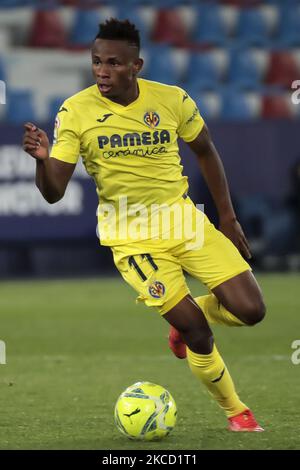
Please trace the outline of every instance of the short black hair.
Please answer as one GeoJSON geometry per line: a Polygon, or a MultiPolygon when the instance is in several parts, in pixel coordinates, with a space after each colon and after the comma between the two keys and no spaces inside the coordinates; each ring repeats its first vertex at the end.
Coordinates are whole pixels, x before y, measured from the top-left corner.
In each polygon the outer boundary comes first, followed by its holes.
{"type": "Polygon", "coordinates": [[[138,30],[135,25],[128,20],[120,20],[113,18],[109,19],[99,25],[99,31],[95,39],[121,40],[127,41],[131,45],[137,47],[140,51],[140,35],[138,30]]]}

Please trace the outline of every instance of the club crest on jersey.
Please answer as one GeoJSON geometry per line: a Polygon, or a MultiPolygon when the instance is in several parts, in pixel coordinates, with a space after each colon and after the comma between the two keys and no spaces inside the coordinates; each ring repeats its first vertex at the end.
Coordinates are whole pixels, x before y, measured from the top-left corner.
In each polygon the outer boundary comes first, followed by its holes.
{"type": "Polygon", "coordinates": [[[150,111],[150,112],[145,113],[144,117],[144,121],[146,125],[152,129],[153,129],[159,124],[160,120],[160,118],[158,114],[154,112],[150,111]]]}
{"type": "Polygon", "coordinates": [[[165,287],[161,282],[157,281],[154,281],[149,287],[149,292],[152,297],[157,298],[162,298],[165,293],[165,287]]]}

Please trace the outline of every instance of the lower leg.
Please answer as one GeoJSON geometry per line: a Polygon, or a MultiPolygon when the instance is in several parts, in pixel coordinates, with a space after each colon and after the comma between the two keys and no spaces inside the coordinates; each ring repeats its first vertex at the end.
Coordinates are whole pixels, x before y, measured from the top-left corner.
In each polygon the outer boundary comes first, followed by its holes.
{"type": "Polygon", "coordinates": [[[179,331],[187,346],[187,356],[189,365],[192,372],[198,379],[200,379],[225,413],[229,417],[237,415],[247,409],[246,405],[240,401],[229,373],[214,343],[213,337],[212,333],[202,312],[190,296],[187,296],[172,309],[164,315],[164,318],[175,328],[179,331]]]}
{"type": "Polygon", "coordinates": [[[218,405],[222,408],[228,418],[229,417],[236,416],[248,408],[239,398],[237,394],[230,374],[224,362],[215,345],[214,346],[212,352],[207,355],[200,355],[193,352],[187,347],[187,355],[189,366],[192,372],[206,387],[211,396],[217,401],[218,405]]]}

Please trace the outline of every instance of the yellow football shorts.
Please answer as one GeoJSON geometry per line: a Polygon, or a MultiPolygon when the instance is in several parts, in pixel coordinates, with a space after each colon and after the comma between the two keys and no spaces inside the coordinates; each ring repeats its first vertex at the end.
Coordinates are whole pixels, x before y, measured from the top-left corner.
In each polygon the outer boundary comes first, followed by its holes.
{"type": "Polygon", "coordinates": [[[202,282],[210,290],[231,278],[243,272],[251,269],[232,242],[213,226],[205,214],[197,209],[189,198],[183,204],[192,204],[193,217],[198,217],[198,227],[202,235],[201,243],[195,243],[195,235],[170,236],[166,239],[149,239],[112,247],[113,256],[115,264],[125,281],[133,287],[139,294],[137,300],[142,301],[148,306],[157,307],[161,314],[168,312],[184,297],[190,293],[183,271],[202,282]]]}

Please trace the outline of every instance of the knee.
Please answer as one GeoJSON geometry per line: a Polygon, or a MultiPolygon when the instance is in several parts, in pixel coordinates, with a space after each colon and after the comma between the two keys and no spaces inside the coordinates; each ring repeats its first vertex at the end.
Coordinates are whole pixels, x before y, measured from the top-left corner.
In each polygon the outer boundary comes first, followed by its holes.
{"type": "Polygon", "coordinates": [[[264,319],[266,312],[266,307],[262,299],[260,299],[256,301],[253,301],[243,308],[243,317],[242,321],[248,325],[249,326],[253,326],[260,322],[264,319]]]}

